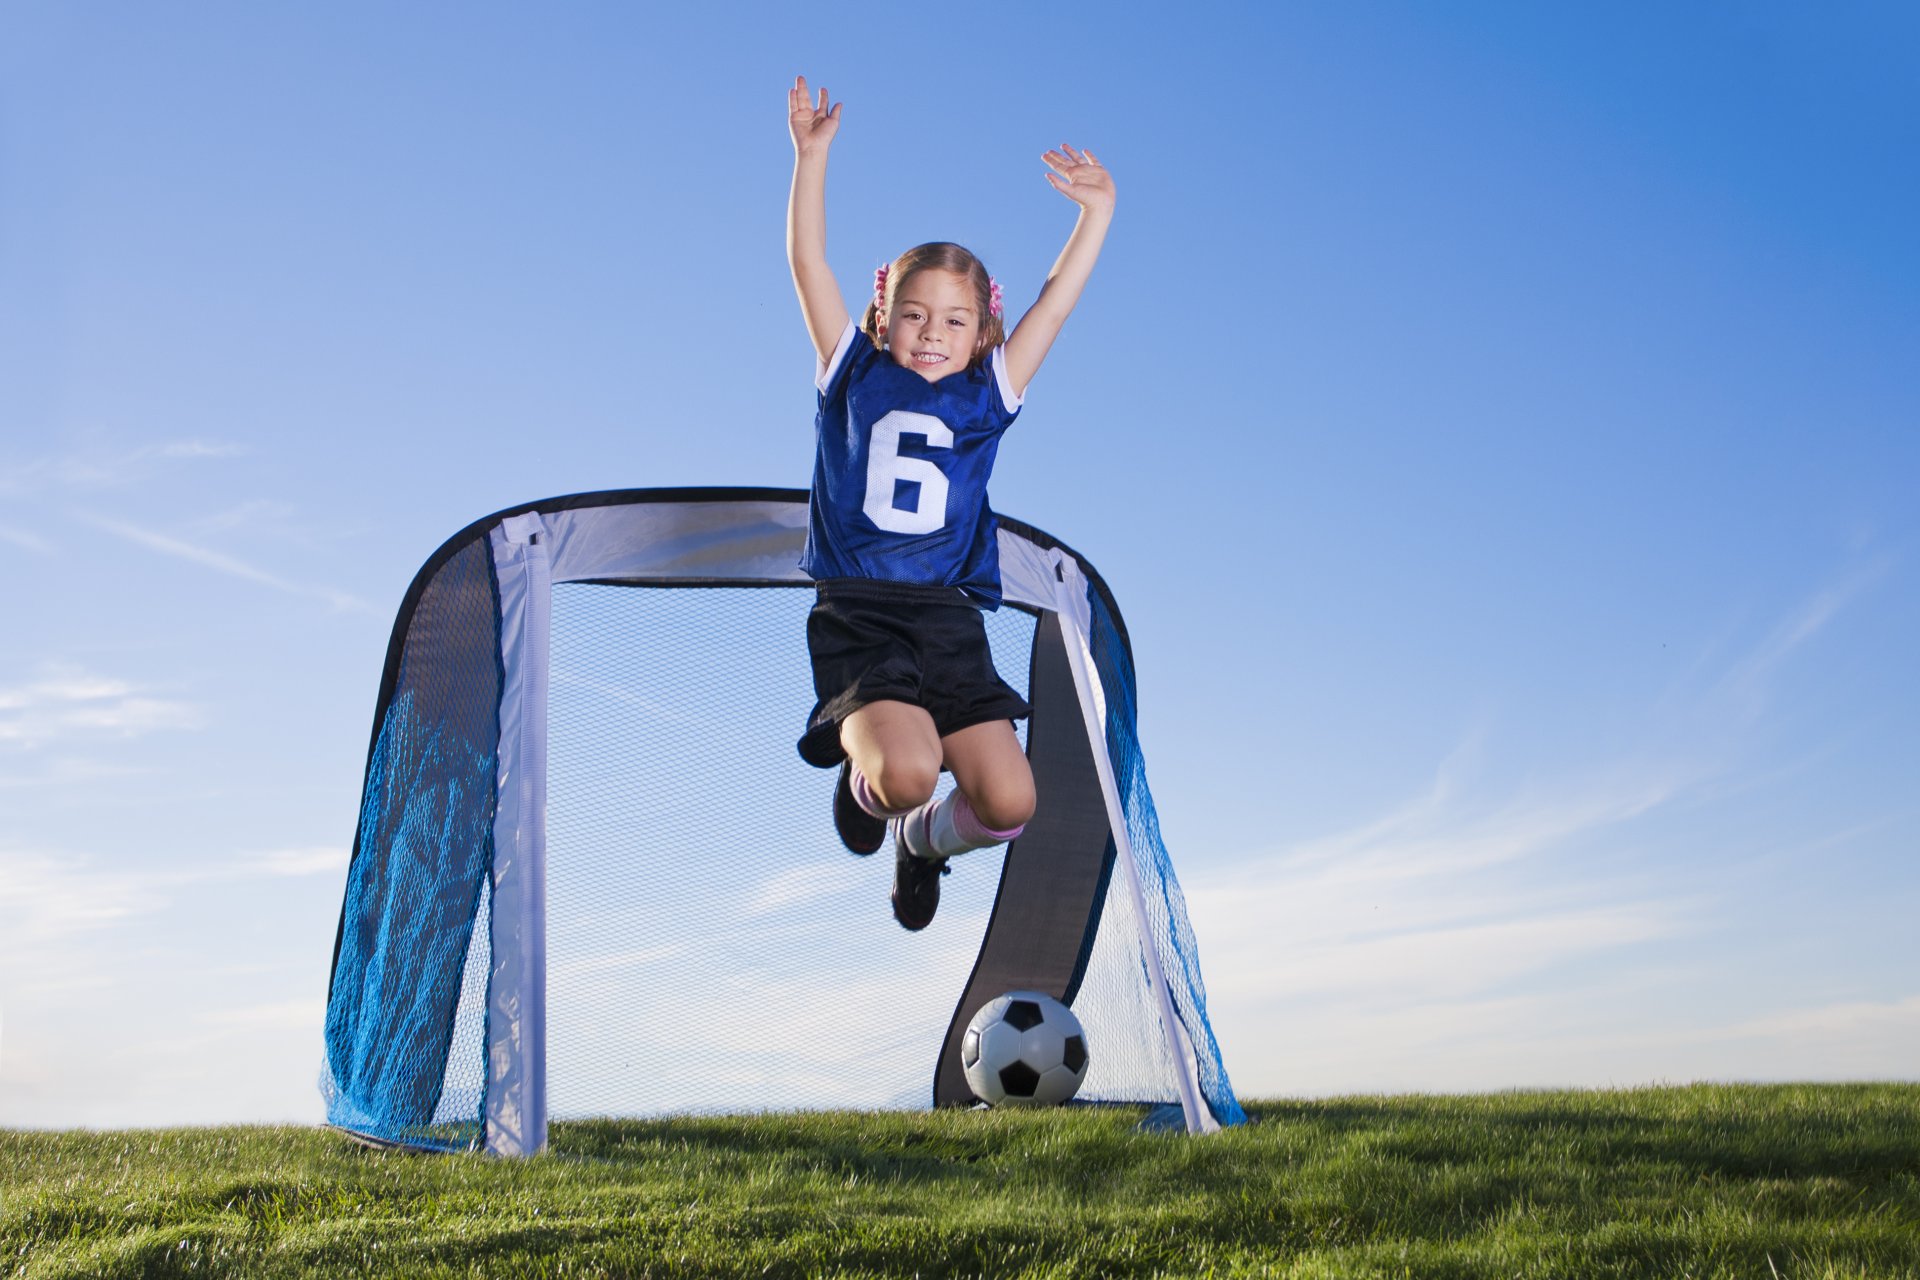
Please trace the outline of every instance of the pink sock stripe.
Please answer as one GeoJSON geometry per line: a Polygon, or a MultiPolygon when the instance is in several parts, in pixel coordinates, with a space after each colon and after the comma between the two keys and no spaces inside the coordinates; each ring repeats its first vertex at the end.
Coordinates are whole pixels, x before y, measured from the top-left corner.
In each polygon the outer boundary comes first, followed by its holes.
{"type": "Polygon", "coordinates": [[[1012,840],[1024,830],[1024,824],[1005,831],[999,831],[986,827],[974,810],[969,799],[963,793],[958,799],[953,816],[954,830],[965,839],[985,843],[1001,843],[1012,840]]]}
{"type": "Polygon", "coordinates": [[[871,816],[882,819],[890,819],[903,816],[911,809],[887,809],[874,794],[864,774],[856,766],[851,769],[850,789],[857,805],[871,816]]]}

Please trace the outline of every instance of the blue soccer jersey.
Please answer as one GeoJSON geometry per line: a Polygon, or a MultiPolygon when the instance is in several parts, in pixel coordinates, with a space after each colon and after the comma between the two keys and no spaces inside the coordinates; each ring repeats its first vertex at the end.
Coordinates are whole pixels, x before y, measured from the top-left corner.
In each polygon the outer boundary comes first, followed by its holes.
{"type": "Polygon", "coordinates": [[[813,578],[866,578],[959,588],[980,605],[996,608],[1001,597],[995,521],[986,489],[1000,439],[1022,403],[1009,384],[1002,347],[980,366],[930,383],[915,371],[896,365],[850,320],[818,380],[817,448],[810,502],[809,534],[801,566],[813,578]]]}

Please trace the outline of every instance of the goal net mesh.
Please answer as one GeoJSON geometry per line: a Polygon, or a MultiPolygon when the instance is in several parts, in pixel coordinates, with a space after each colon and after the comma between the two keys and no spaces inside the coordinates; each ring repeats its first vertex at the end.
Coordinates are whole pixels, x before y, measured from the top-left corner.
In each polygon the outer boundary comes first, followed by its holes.
{"type": "MultiPolygon", "coordinates": [[[[938,1055],[996,906],[1004,849],[981,850],[953,860],[935,922],[920,934],[903,931],[890,915],[891,847],[861,858],[839,845],[830,818],[834,773],[807,767],[793,747],[813,700],[804,632],[813,592],[798,586],[656,586],[561,582],[552,587],[547,730],[545,1097],[553,1119],[824,1108],[916,1108],[932,1104],[938,1055]]],[[[480,1141],[486,1109],[490,872],[497,786],[495,596],[486,552],[477,541],[442,564],[417,601],[372,751],[330,1002],[323,1086],[331,1123],[410,1146],[465,1147],[480,1141]]],[[[1088,642],[1107,702],[1107,744],[1140,877],[1143,919],[1121,868],[1106,880],[1070,1001],[1092,1050],[1083,1101],[1175,1101],[1178,1071],[1143,952],[1153,947],[1210,1109],[1223,1124],[1242,1119],[1208,1025],[1196,947],[1148,793],[1135,728],[1132,670],[1117,624],[1096,597],[1088,642]]],[[[1037,618],[1012,605],[984,615],[997,670],[1026,696],[1037,618]]]]}
{"type": "MultiPolygon", "coordinates": [[[[829,819],[833,773],[806,766],[793,747],[813,702],[803,628],[811,591],[742,588],[666,589],[569,584],[554,587],[548,751],[548,1099],[553,1118],[774,1109],[919,1107],[931,1102],[936,1051],[979,950],[999,883],[1000,848],[953,859],[935,922],[921,934],[902,931],[890,914],[891,846],[863,859],[841,847],[829,819]]],[[[1160,1098],[1171,1070],[1139,977],[1131,906],[1111,890],[1103,935],[1074,1004],[1096,1049],[1084,1098],[1160,1098]]],[[[1024,697],[1035,618],[1010,606],[984,616],[997,668],[1024,697]]]]}

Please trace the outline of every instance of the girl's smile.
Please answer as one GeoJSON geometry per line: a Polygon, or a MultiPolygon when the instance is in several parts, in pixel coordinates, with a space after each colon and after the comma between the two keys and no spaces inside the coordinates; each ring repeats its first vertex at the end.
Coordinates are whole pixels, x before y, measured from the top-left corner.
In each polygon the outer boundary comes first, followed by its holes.
{"type": "Polygon", "coordinates": [[[899,283],[883,329],[889,355],[896,365],[910,368],[932,383],[969,366],[978,343],[981,328],[976,291],[965,276],[952,272],[928,269],[916,272],[899,283]]]}

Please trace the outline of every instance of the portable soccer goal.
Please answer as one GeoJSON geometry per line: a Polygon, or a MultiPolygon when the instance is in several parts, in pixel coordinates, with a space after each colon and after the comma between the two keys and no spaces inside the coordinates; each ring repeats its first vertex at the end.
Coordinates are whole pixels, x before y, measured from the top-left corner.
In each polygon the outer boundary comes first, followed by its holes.
{"type": "Polygon", "coordinates": [[[1071,1006],[1084,1025],[1091,1064],[1079,1100],[1161,1105],[1195,1132],[1243,1122],[1210,1025],[1192,928],[1158,825],[1137,742],[1133,664],[1111,592],[1084,558],[1043,532],[1002,516],[998,537],[1006,605],[986,617],[997,669],[1034,707],[1020,734],[1037,778],[1038,812],[1014,843],[953,859],[934,924],[910,935],[890,918],[891,850],[863,859],[841,847],[830,823],[834,774],[806,766],[794,748],[814,699],[803,629],[813,592],[796,565],[809,521],[805,490],[662,489],[585,494],[529,504],[479,520],[447,541],[420,570],[403,601],[386,655],[330,982],[321,1086],[331,1124],[377,1143],[522,1156],[543,1150],[552,1119],[805,1109],[972,1105],[956,1048],[974,1011],[1009,989],[1045,990],[1071,1006]]]}

